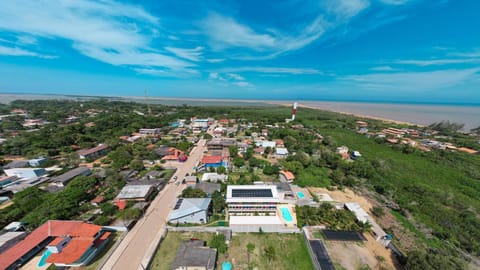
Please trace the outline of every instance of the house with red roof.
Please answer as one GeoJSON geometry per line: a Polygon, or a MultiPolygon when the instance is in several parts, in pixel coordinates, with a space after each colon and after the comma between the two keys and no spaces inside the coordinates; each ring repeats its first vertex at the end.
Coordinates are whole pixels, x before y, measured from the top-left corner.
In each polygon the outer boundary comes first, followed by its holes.
{"type": "Polygon", "coordinates": [[[227,163],[222,156],[204,156],[202,159],[201,163],[206,167],[204,168],[211,168],[209,167],[217,168],[221,166],[227,167],[227,163]]]}
{"type": "Polygon", "coordinates": [[[294,174],[292,172],[288,171],[281,170],[279,173],[280,180],[283,182],[293,182],[295,178],[294,174]]]}
{"type": "Polygon", "coordinates": [[[73,221],[49,220],[32,232],[24,239],[0,254],[0,269],[17,269],[28,261],[38,253],[46,249],[44,256],[48,256],[45,262],[54,264],[57,266],[65,266],[76,267],[88,264],[105,246],[108,242],[111,233],[107,231],[101,226],[86,223],[82,221],[73,221]]]}
{"type": "Polygon", "coordinates": [[[78,153],[80,159],[94,159],[101,156],[106,154],[108,151],[108,146],[104,144],[99,144],[98,146],[88,149],[79,150],[77,153],[78,153]]]}

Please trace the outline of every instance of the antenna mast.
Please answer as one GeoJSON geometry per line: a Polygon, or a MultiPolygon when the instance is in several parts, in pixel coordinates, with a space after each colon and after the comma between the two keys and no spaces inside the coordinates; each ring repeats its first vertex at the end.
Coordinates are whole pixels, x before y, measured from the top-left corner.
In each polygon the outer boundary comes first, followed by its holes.
{"type": "Polygon", "coordinates": [[[147,104],[148,115],[151,116],[151,112],[152,114],[151,110],[148,97],[147,93],[147,89],[144,90],[145,97],[145,101],[147,104]]]}

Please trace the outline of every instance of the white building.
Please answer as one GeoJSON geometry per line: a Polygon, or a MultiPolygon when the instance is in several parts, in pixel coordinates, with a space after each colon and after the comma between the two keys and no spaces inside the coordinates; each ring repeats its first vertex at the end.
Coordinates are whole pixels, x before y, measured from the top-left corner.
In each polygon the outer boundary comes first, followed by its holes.
{"type": "Polygon", "coordinates": [[[46,170],[42,168],[15,168],[11,169],[5,169],[4,171],[7,176],[17,176],[18,178],[25,179],[35,179],[45,174],[46,174],[46,170]]]}
{"type": "Polygon", "coordinates": [[[275,154],[276,158],[284,158],[288,157],[289,153],[287,148],[279,147],[278,146],[275,150],[275,154]]]}
{"type": "Polygon", "coordinates": [[[226,201],[228,208],[229,215],[252,215],[256,214],[261,215],[276,215],[276,207],[279,202],[279,198],[277,188],[275,185],[229,185],[227,188],[227,194],[226,201]]]}
{"type": "Polygon", "coordinates": [[[168,221],[174,223],[206,223],[208,220],[208,210],[211,202],[211,198],[179,198],[176,203],[173,209],[168,218],[168,221]]]}

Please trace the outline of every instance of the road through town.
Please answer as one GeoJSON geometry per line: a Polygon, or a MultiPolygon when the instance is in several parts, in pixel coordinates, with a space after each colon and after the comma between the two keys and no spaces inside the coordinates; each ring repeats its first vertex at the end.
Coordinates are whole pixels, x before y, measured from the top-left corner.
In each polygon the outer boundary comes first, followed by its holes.
{"type": "MultiPolygon", "coordinates": [[[[117,270],[146,269],[149,261],[155,250],[166,227],[166,220],[170,212],[173,207],[177,197],[186,186],[182,184],[176,185],[172,179],[153,201],[143,217],[139,220],[132,230],[125,237],[117,248],[103,265],[102,269],[108,270],[112,269],[117,270]]],[[[205,149],[205,139],[200,139],[197,146],[193,148],[187,161],[176,166],[177,170],[174,175],[178,177],[179,183],[187,173],[192,173],[193,169],[199,162],[205,149]]]]}

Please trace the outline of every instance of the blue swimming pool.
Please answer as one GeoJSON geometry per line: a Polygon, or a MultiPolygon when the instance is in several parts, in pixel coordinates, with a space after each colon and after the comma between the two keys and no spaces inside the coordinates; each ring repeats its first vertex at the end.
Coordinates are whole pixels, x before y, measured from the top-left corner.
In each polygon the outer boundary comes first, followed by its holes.
{"type": "Polygon", "coordinates": [[[37,265],[38,268],[40,268],[44,267],[47,263],[46,261],[49,256],[51,255],[51,251],[47,249],[43,254],[37,265]]]}
{"type": "Polygon", "coordinates": [[[298,191],[297,194],[298,198],[302,199],[303,198],[306,196],[302,193],[304,192],[298,191]]]}
{"type": "Polygon", "coordinates": [[[280,207],[281,212],[283,217],[287,223],[289,223],[293,222],[293,218],[288,207],[280,207]]]}

